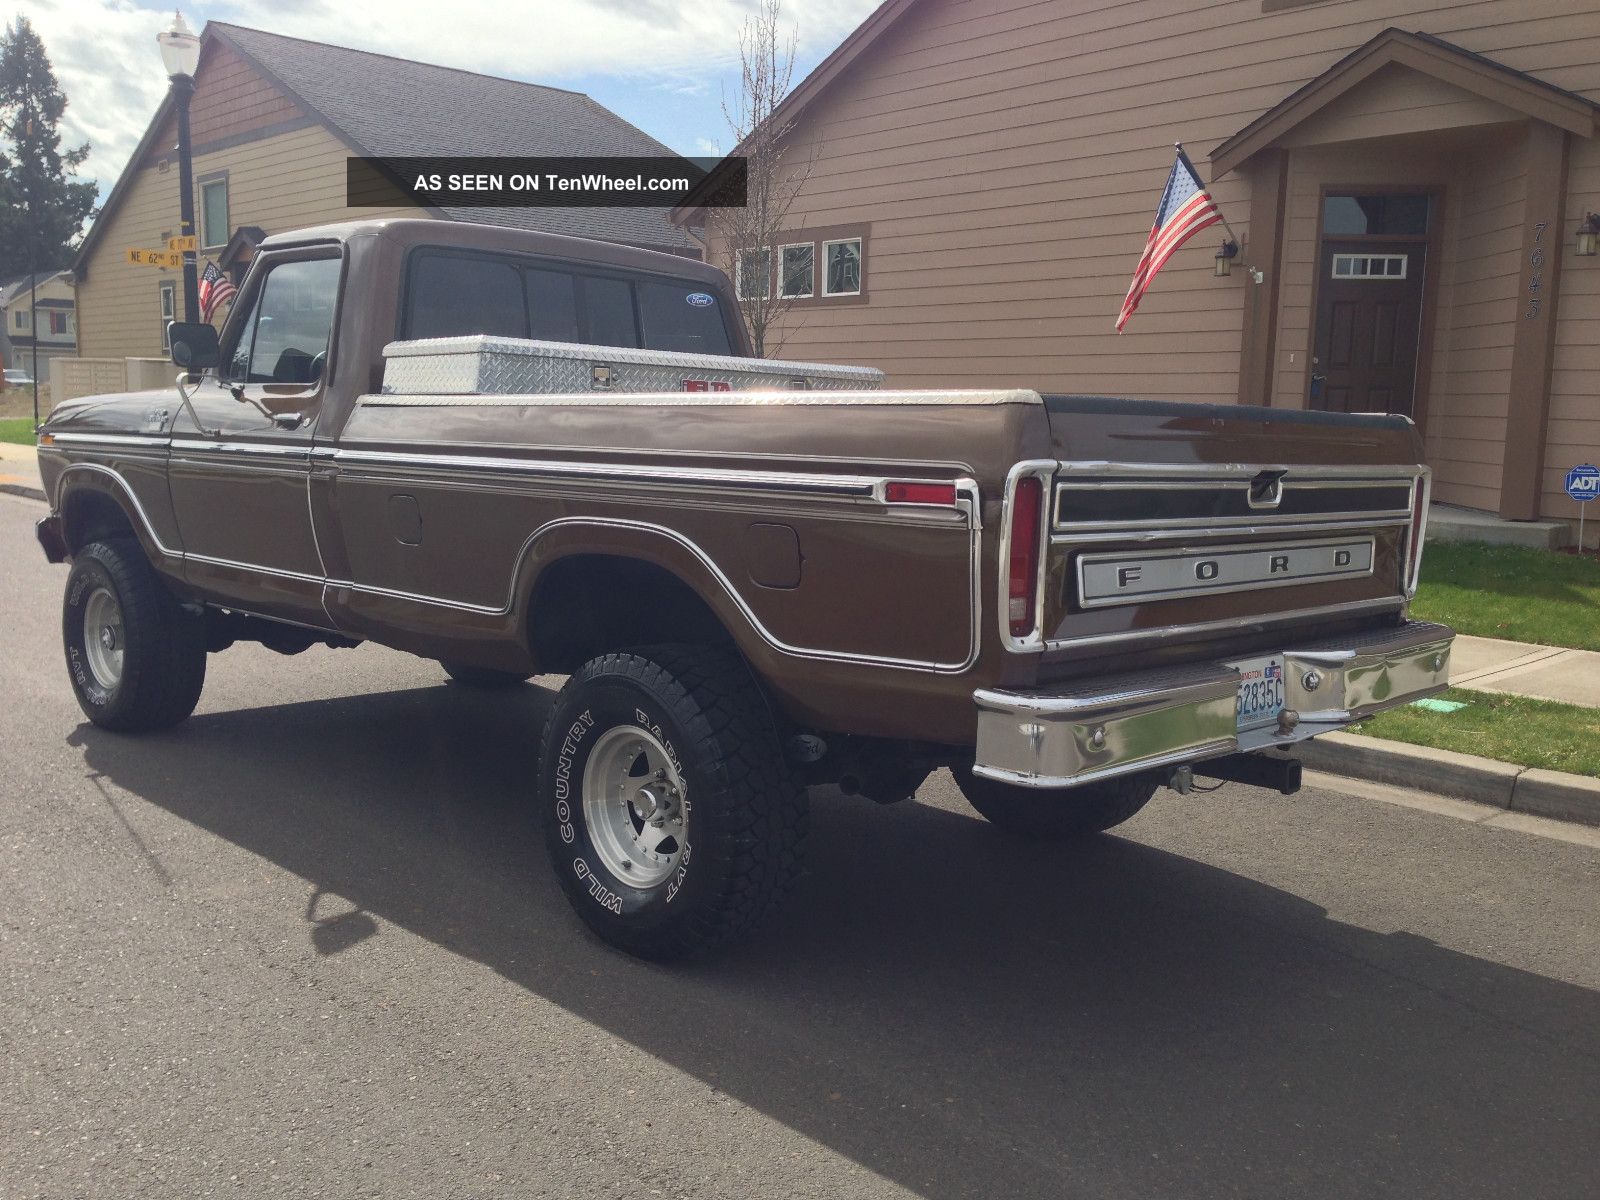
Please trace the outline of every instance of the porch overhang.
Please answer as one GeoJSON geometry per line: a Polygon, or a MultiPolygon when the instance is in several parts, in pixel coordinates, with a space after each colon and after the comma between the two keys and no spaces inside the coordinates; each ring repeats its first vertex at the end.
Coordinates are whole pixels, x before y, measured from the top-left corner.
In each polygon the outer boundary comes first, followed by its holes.
{"type": "Polygon", "coordinates": [[[1409,69],[1509,110],[1509,114],[1540,121],[1579,137],[1592,138],[1600,131],[1600,107],[1587,99],[1428,34],[1389,28],[1359,47],[1214,148],[1210,154],[1212,180],[1228,174],[1264,150],[1273,147],[1301,125],[1386,68],[1393,66],[1409,69]]]}

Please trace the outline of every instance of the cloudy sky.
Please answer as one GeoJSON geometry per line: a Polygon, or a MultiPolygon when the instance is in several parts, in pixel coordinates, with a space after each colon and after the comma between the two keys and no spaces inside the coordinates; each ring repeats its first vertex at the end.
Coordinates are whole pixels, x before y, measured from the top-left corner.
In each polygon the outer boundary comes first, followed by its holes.
{"type": "MultiPolygon", "coordinates": [[[[738,30],[755,0],[399,0],[207,0],[183,11],[193,29],[211,20],[583,91],[681,153],[701,156],[731,148],[720,103],[738,87],[738,30]]],[[[93,151],[82,173],[101,182],[102,198],[124,166],[166,89],[154,35],[170,23],[172,12],[128,0],[22,0],[20,11],[35,23],[69,100],[62,136],[67,147],[90,141],[93,151]]],[[[872,10],[878,0],[785,0],[785,16],[798,32],[796,82],[872,10]]]]}

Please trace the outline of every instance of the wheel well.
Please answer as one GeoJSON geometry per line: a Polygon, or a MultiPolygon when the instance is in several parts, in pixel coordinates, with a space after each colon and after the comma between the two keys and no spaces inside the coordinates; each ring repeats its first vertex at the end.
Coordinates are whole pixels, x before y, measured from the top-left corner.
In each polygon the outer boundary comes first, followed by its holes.
{"type": "Polygon", "coordinates": [[[733,639],[707,603],[688,585],[665,568],[640,560],[608,555],[577,555],[559,560],[540,574],[529,610],[530,646],[541,673],[568,673],[595,656],[624,648],[662,643],[731,644],[733,639]]]}
{"type": "Polygon", "coordinates": [[[69,553],[75,554],[89,543],[113,537],[130,537],[135,535],[135,530],[127,514],[119,503],[104,493],[88,488],[80,488],[69,493],[62,505],[61,513],[64,539],[69,553]]]}

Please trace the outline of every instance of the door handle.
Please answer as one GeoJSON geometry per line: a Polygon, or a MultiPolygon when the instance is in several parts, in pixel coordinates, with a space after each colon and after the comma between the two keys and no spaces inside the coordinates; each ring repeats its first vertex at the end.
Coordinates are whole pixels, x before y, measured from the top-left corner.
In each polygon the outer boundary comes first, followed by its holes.
{"type": "Polygon", "coordinates": [[[279,428],[292,431],[299,428],[305,419],[302,413],[283,413],[281,414],[273,414],[271,418],[273,424],[279,428]]]}

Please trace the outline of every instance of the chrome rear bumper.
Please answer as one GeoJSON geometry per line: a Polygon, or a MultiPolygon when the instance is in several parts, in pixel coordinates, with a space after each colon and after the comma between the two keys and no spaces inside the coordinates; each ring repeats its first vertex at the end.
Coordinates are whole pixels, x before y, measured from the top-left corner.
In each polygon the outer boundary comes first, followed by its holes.
{"type": "Polygon", "coordinates": [[[1412,621],[1398,627],[1284,651],[1285,709],[1276,723],[1240,732],[1235,726],[1239,670],[1218,662],[1101,679],[1036,691],[979,690],[973,695],[979,710],[975,775],[1023,786],[1056,789],[1143,770],[1194,762],[1219,755],[1286,745],[1334,730],[1385,709],[1436,693],[1447,685],[1453,631],[1442,625],[1412,621]]]}

